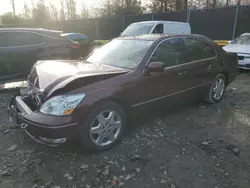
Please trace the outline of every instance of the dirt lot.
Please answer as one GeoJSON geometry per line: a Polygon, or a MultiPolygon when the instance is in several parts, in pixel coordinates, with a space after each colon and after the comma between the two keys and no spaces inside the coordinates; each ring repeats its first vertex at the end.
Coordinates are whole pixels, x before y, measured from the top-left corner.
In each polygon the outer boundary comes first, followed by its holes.
{"type": "Polygon", "coordinates": [[[96,155],[85,153],[77,144],[73,144],[58,148],[48,148],[33,141],[25,135],[23,131],[7,121],[6,110],[6,104],[14,91],[1,91],[0,96],[0,131],[0,188],[38,188],[42,187],[71,188],[85,187],[90,188],[113,188],[117,187],[138,188],[250,188],[250,151],[249,147],[250,139],[250,75],[243,73],[238,78],[228,89],[224,99],[220,104],[212,105],[201,103],[182,108],[172,113],[158,112],[146,120],[140,119],[127,134],[121,143],[109,151],[96,155]]]}

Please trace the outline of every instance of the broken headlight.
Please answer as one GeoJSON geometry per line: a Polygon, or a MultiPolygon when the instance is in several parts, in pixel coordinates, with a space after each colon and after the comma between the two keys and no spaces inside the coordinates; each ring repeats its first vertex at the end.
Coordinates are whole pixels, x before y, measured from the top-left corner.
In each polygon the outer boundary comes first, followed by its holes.
{"type": "Polygon", "coordinates": [[[85,94],[74,94],[70,95],[62,95],[53,97],[47,101],[41,106],[40,111],[41,113],[51,115],[61,116],[66,115],[70,115],[77,106],[85,96],[85,94]]]}

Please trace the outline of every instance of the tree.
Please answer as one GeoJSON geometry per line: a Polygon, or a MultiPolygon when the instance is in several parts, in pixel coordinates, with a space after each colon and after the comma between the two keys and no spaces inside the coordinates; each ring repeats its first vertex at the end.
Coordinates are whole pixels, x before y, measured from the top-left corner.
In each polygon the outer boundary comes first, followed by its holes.
{"type": "Polygon", "coordinates": [[[146,6],[153,12],[159,12],[176,11],[187,10],[188,8],[193,9],[212,8],[227,6],[229,6],[230,2],[232,2],[232,4],[237,4],[238,1],[242,2],[241,3],[241,4],[246,1],[250,2],[249,1],[249,0],[149,0],[150,3],[146,6]]]}
{"type": "Polygon", "coordinates": [[[67,10],[68,19],[76,19],[76,4],[75,0],[66,0],[66,4],[67,10]]]}
{"type": "Polygon", "coordinates": [[[83,8],[82,10],[81,8],[81,12],[79,16],[79,17],[85,19],[89,18],[90,16],[89,10],[85,8],[83,8]]]}
{"type": "Polygon", "coordinates": [[[7,12],[9,13],[6,13],[2,15],[1,14],[1,18],[2,24],[18,24],[22,23],[23,19],[18,16],[16,16],[14,17],[12,12],[7,12]]]}
{"type": "Polygon", "coordinates": [[[152,1],[149,5],[148,3],[148,8],[153,12],[160,12],[167,11],[163,9],[164,6],[164,4],[166,8],[166,1],[164,0],[152,0],[152,1]]]}
{"type": "Polygon", "coordinates": [[[212,6],[214,9],[217,5],[217,0],[213,0],[212,6]]]}
{"type": "Polygon", "coordinates": [[[160,12],[175,11],[179,11],[185,9],[187,9],[188,5],[188,1],[186,0],[151,0],[151,4],[148,5],[150,6],[148,6],[152,12],[160,12]]]}
{"type": "Polygon", "coordinates": [[[180,11],[181,9],[181,0],[176,0],[175,2],[176,8],[175,9],[176,11],[180,11]]]}
{"type": "Polygon", "coordinates": [[[13,16],[14,18],[16,14],[15,11],[15,0],[11,0],[11,3],[13,11],[13,16]]]}
{"type": "Polygon", "coordinates": [[[61,0],[60,2],[61,6],[60,13],[60,20],[65,20],[66,18],[64,6],[65,6],[65,0],[61,0]]]}
{"type": "Polygon", "coordinates": [[[58,21],[59,19],[58,11],[56,7],[51,3],[49,3],[50,8],[49,6],[50,15],[50,19],[54,21],[58,21]]]}
{"type": "Polygon", "coordinates": [[[46,22],[46,21],[50,20],[50,15],[49,8],[45,6],[44,2],[45,1],[41,0],[35,5],[34,6],[32,10],[32,18],[35,22],[40,23],[46,22]]]}
{"type": "Polygon", "coordinates": [[[145,9],[141,5],[141,1],[137,0],[125,0],[125,2],[123,1],[120,2],[118,7],[117,5],[114,10],[116,15],[123,14],[139,14],[143,13],[145,9]]]}
{"type": "Polygon", "coordinates": [[[23,11],[22,16],[24,19],[29,20],[32,18],[32,12],[26,3],[24,3],[23,11]]]}
{"type": "Polygon", "coordinates": [[[187,10],[188,8],[188,0],[184,0],[184,10],[187,10]]]}
{"type": "Polygon", "coordinates": [[[121,8],[120,1],[120,0],[117,1],[113,0],[103,0],[99,3],[100,4],[94,5],[93,10],[94,16],[97,17],[101,17],[114,15],[117,10],[121,8]]]}
{"type": "Polygon", "coordinates": [[[141,5],[141,2],[137,0],[102,0],[100,4],[94,6],[93,10],[94,16],[100,16],[98,17],[105,16],[117,15],[126,14],[136,14],[143,13],[144,9],[141,5]]]}

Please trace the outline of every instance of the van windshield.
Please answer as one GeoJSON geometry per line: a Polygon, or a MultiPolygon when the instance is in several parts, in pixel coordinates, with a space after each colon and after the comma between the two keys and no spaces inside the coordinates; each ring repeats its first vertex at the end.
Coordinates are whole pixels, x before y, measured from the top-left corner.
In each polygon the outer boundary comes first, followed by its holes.
{"type": "Polygon", "coordinates": [[[123,31],[122,36],[137,36],[142,35],[149,34],[149,33],[153,27],[154,25],[154,23],[134,23],[130,25],[123,31]]]}
{"type": "Polygon", "coordinates": [[[237,38],[233,41],[232,40],[232,44],[237,44],[246,45],[250,45],[250,35],[243,35],[237,38]]]}

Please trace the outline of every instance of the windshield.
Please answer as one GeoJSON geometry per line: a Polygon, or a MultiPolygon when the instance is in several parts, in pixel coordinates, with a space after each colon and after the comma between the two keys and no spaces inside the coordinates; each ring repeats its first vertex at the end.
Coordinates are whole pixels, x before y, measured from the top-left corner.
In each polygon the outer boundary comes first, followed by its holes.
{"type": "Polygon", "coordinates": [[[149,33],[153,27],[155,25],[152,23],[134,23],[130,25],[129,25],[122,34],[122,36],[137,36],[142,35],[149,34],[149,33]]]}
{"type": "Polygon", "coordinates": [[[86,59],[86,61],[94,63],[104,64],[112,66],[131,69],[135,69],[138,65],[139,63],[145,55],[153,42],[154,41],[139,40],[135,40],[117,39],[110,42],[103,46],[98,49],[86,59]]]}
{"type": "Polygon", "coordinates": [[[246,45],[250,45],[250,35],[244,35],[242,36],[241,36],[235,39],[232,43],[233,44],[239,44],[246,45]]]}

